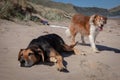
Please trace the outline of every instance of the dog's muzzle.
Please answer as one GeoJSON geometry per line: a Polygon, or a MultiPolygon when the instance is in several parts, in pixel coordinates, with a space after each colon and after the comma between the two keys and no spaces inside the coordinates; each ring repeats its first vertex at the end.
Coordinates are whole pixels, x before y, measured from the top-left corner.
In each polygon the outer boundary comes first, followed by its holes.
{"type": "Polygon", "coordinates": [[[98,31],[101,31],[103,30],[103,26],[105,25],[101,25],[101,27],[100,25],[98,29],[100,30],[98,31]]]}
{"type": "Polygon", "coordinates": [[[25,60],[22,58],[21,57],[19,61],[20,63],[20,67],[25,67],[25,60]]]}
{"type": "Polygon", "coordinates": [[[32,61],[26,61],[22,58],[18,61],[20,61],[20,67],[30,67],[34,64],[33,63],[32,61]]]}
{"type": "Polygon", "coordinates": [[[25,67],[25,60],[21,60],[20,63],[20,67],[25,67]]]}

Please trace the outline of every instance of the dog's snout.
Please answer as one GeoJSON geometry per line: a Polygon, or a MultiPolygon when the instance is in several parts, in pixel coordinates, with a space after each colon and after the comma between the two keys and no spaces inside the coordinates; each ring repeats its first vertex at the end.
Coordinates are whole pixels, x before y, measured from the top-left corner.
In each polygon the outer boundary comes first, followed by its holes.
{"type": "Polygon", "coordinates": [[[25,67],[25,60],[20,60],[20,67],[25,67]]]}
{"type": "Polygon", "coordinates": [[[24,64],[25,62],[25,60],[21,60],[20,63],[24,64]]]}
{"type": "Polygon", "coordinates": [[[105,26],[103,25],[102,23],[101,27],[105,26]]]}

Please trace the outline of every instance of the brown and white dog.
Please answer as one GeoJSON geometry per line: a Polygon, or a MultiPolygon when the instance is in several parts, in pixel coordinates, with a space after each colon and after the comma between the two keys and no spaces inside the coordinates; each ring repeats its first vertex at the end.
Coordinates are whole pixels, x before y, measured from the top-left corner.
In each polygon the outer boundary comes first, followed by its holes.
{"type": "Polygon", "coordinates": [[[39,63],[41,61],[46,62],[44,61],[49,61],[55,63],[58,70],[61,71],[66,71],[68,70],[64,67],[63,62],[63,58],[61,54],[61,52],[66,51],[74,51],[74,47],[76,44],[68,46],[66,43],[65,45],[65,43],[61,37],[56,34],[47,34],[49,35],[44,35],[32,40],[26,49],[21,49],[18,55],[18,61],[20,62],[20,66],[23,67],[30,67],[37,63],[39,63]]]}
{"type": "Polygon", "coordinates": [[[106,23],[107,22],[107,18],[103,16],[94,14],[95,15],[89,16],[87,16],[79,14],[75,14],[72,18],[71,23],[69,27],[70,28],[66,30],[66,32],[67,36],[71,36],[72,38],[72,44],[75,43],[75,37],[78,32],[79,34],[80,32],[81,36],[82,43],[85,43],[84,38],[84,36],[88,36],[90,41],[91,46],[94,52],[99,52],[99,51],[96,47],[95,42],[97,34],[101,31],[102,31],[103,27],[106,23]]]}

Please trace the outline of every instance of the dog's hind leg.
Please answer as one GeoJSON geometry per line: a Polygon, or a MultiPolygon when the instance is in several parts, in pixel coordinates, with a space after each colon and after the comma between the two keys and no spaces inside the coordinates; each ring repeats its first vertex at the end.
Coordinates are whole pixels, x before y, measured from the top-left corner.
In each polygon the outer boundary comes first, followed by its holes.
{"type": "Polygon", "coordinates": [[[76,36],[78,32],[72,23],[71,26],[70,25],[69,30],[71,34],[71,43],[74,44],[75,44],[75,36],[76,36]]]}
{"type": "Polygon", "coordinates": [[[52,48],[50,50],[50,56],[49,54],[50,60],[49,58],[50,62],[54,62],[56,64],[57,70],[62,71],[66,69],[63,64],[63,58],[57,51],[52,48]]]}
{"type": "Polygon", "coordinates": [[[57,63],[56,61],[56,66],[59,71],[61,71],[65,69],[64,65],[63,64],[63,59],[61,55],[56,55],[57,63]]]}
{"type": "Polygon", "coordinates": [[[81,35],[82,44],[85,44],[84,37],[85,36],[81,35]]]}

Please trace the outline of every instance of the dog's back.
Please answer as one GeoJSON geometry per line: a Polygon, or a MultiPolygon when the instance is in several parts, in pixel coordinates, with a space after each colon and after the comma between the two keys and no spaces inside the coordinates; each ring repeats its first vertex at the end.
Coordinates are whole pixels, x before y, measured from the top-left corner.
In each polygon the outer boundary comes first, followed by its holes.
{"type": "Polygon", "coordinates": [[[56,34],[50,34],[42,36],[41,36],[36,39],[33,39],[30,43],[28,47],[40,47],[40,48],[44,50],[42,51],[46,51],[50,49],[51,48],[53,48],[57,50],[57,51],[61,51],[63,47],[62,45],[65,44],[62,38],[56,34]]]}
{"type": "Polygon", "coordinates": [[[89,19],[90,17],[89,16],[85,16],[80,14],[76,14],[75,16],[74,14],[72,21],[75,27],[76,24],[78,26],[76,28],[78,31],[79,32],[83,35],[88,35],[89,33],[89,27],[90,29],[89,23],[89,19]]]}
{"type": "Polygon", "coordinates": [[[75,14],[72,18],[72,23],[75,24],[80,24],[85,25],[88,21],[89,23],[89,18],[91,17],[80,14],[75,14]]]}

